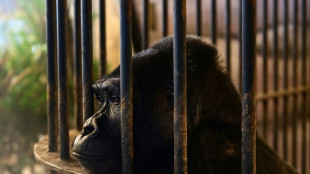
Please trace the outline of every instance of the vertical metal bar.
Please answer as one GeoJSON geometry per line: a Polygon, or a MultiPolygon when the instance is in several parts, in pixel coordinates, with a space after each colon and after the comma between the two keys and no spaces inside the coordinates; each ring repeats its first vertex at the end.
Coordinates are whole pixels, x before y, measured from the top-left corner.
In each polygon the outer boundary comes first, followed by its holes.
{"type": "Polygon", "coordinates": [[[46,0],[46,23],[47,55],[47,92],[48,98],[47,96],[48,101],[47,105],[48,127],[48,151],[53,152],[57,151],[57,140],[58,138],[57,133],[58,133],[57,129],[58,123],[57,116],[58,112],[57,103],[58,97],[57,93],[58,89],[57,84],[57,42],[56,19],[56,0],[46,0]]]}
{"type": "Polygon", "coordinates": [[[201,36],[201,32],[202,34],[201,29],[201,0],[196,0],[196,34],[197,36],[201,36]]]}
{"type": "MultiPolygon", "coordinates": [[[[284,18],[284,23],[283,42],[283,60],[284,64],[283,68],[284,75],[283,86],[284,90],[288,88],[288,12],[289,14],[288,7],[288,0],[284,0],[284,12],[283,10],[284,18]]],[[[288,143],[287,137],[288,133],[287,129],[288,121],[288,96],[284,94],[283,116],[283,157],[286,161],[288,158],[288,146],[287,141],[288,143]]]]}
{"type": "Polygon", "coordinates": [[[242,39],[243,37],[242,46],[242,64],[243,69],[242,74],[243,83],[242,102],[242,174],[256,174],[256,161],[255,163],[256,155],[256,102],[255,98],[256,86],[255,74],[256,70],[256,10],[256,0],[242,0],[242,19],[243,23],[242,28],[242,39]]]}
{"type": "Polygon", "coordinates": [[[137,11],[135,7],[135,3],[134,2],[136,1],[133,1],[132,4],[133,4],[132,7],[132,38],[133,48],[135,52],[138,52],[142,50],[142,40],[141,42],[142,34],[141,29],[139,23],[139,17],[137,13],[137,11]]]}
{"type": "MultiPolygon", "coordinates": [[[[306,0],[302,0],[302,6],[301,4],[302,10],[301,9],[302,15],[302,40],[302,44],[301,42],[302,50],[302,85],[305,86],[307,85],[306,81],[307,81],[306,69],[307,45],[307,40],[306,42],[307,36],[307,30],[306,32],[307,26],[307,5],[306,0]]],[[[302,172],[300,173],[306,173],[307,166],[306,163],[307,158],[306,155],[306,142],[307,132],[306,128],[307,120],[307,104],[306,106],[307,99],[307,95],[306,91],[303,91],[302,94],[302,150],[301,148],[302,156],[302,161],[301,159],[302,165],[302,172]]]]}
{"type": "Polygon", "coordinates": [[[67,30],[68,25],[67,20],[67,0],[57,0],[57,38],[58,42],[57,46],[58,52],[58,103],[59,121],[59,125],[60,147],[60,159],[70,159],[69,148],[69,138],[68,119],[67,96],[67,67],[66,63],[67,51],[67,38],[65,34],[67,30]]]}
{"type": "Polygon", "coordinates": [[[99,11],[100,29],[100,75],[101,77],[105,75],[107,70],[106,55],[106,28],[105,5],[105,0],[99,0],[99,11]]]}
{"type": "Polygon", "coordinates": [[[91,116],[93,115],[94,111],[94,107],[93,92],[91,86],[92,86],[93,68],[92,69],[93,63],[93,54],[92,33],[92,1],[90,0],[81,0],[81,8],[82,14],[81,12],[82,30],[82,73],[83,93],[83,97],[84,109],[83,114],[84,122],[91,116]]]}
{"type": "Polygon", "coordinates": [[[120,67],[121,87],[121,127],[122,149],[122,174],[130,174],[134,173],[133,163],[134,161],[133,132],[133,107],[132,102],[133,98],[132,93],[132,48],[131,44],[132,38],[132,0],[120,0],[120,27],[121,59],[120,67]]]}
{"type": "MultiPolygon", "coordinates": [[[[273,65],[273,85],[274,91],[277,91],[278,89],[278,30],[277,32],[278,26],[278,4],[278,0],[273,0],[273,56],[274,60],[273,65]]],[[[278,99],[276,96],[273,101],[274,103],[274,114],[273,112],[274,118],[274,131],[273,129],[274,136],[273,145],[275,150],[277,151],[278,149],[278,123],[279,125],[278,116],[278,99]]]]}
{"type": "MultiPolygon", "coordinates": [[[[298,52],[297,54],[298,44],[298,39],[297,35],[298,29],[298,1],[296,0],[293,5],[293,49],[293,87],[296,88],[297,86],[297,60],[298,52]]],[[[293,139],[292,143],[292,150],[293,166],[296,167],[297,167],[297,96],[298,98],[297,93],[294,93],[293,96],[293,102],[292,121],[292,135],[293,139]]]]}
{"type": "Polygon", "coordinates": [[[163,37],[167,36],[168,32],[167,33],[168,28],[167,17],[167,0],[162,0],[162,35],[163,37]]]}
{"type": "Polygon", "coordinates": [[[239,3],[239,93],[242,94],[242,0],[240,0],[239,3]]]}
{"type": "MultiPolygon", "coordinates": [[[[267,35],[268,21],[267,23],[268,9],[268,4],[267,0],[263,0],[262,16],[263,22],[263,39],[262,48],[263,66],[263,93],[267,93],[267,87],[268,83],[267,74],[267,56],[268,48],[267,35]]],[[[266,139],[267,139],[267,135],[268,121],[267,122],[268,116],[268,111],[267,113],[268,107],[268,100],[264,100],[262,101],[263,103],[263,134],[265,138],[266,139]]]]}
{"type": "Polygon", "coordinates": [[[149,1],[147,0],[143,0],[143,7],[142,24],[142,50],[144,50],[148,48],[148,40],[149,32],[148,27],[149,29],[148,25],[149,26],[148,24],[149,20],[148,21],[149,15],[148,16],[149,12],[149,9],[148,4],[149,6],[149,1]]]}
{"type": "Polygon", "coordinates": [[[213,44],[216,44],[216,34],[217,36],[216,28],[217,30],[216,21],[217,23],[216,18],[217,11],[216,8],[216,0],[211,0],[211,39],[213,44]]]}
{"type": "Polygon", "coordinates": [[[174,29],[173,47],[174,73],[174,126],[174,174],[182,174],[187,173],[187,92],[187,76],[186,45],[185,37],[186,37],[186,0],[174,0],[174,13],[173,17],[174,29]]]}
{"type": "Polygon", "coordinates": [[[81,17],[80,12],[81,14],[80,0],[74,0],[74,61],[74,85],[75,83],[74,92],[74,97],[75,97],[74,101],[74,105],[76,120],[76,126],[78,130],[82,130],[83,124],[83,108],[82,87],[82,62],[81,53],[82,55],[81,48],[81,17]]]}
{"type": "Polygon", "coordinates": [[[230,52],[230,0],[226,0],[226,4],[225,19],[225,27],[226,33],[225,31],[226,36],[225,34],[226,40],[226,60],[227,72],[230,76],[231,74],[231,69],[230,52]]]}

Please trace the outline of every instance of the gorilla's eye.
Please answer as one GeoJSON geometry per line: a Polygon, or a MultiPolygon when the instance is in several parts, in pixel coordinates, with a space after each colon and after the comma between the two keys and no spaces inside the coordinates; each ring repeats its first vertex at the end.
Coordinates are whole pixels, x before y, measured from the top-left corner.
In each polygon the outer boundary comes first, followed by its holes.
{"type": "Polygon", "coordinates": [[[120,102],[120,101],[119,97],[115,96],[114,95],[111,99],[112,103],[117,104],[121,103],[120,102]]]}
{"type": "Polygon", "coordinates": [[[104,103],[105,100],[102,96],[96,95],[96,99],[101,103],[104,103]]]}

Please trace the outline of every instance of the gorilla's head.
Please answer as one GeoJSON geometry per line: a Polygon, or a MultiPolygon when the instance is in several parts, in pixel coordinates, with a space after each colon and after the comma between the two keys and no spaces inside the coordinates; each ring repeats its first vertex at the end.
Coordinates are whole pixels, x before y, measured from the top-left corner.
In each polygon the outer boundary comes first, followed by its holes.
{"type": "MultiPolygon", "coordinates": [[[[135,162],[134,160],[135,173],[168,173],[173,172],[173,98],[174,91],[173,86],[173,39],[170,37],[162,40],[146,50],[134,55],[132,64],[133,68],[133,112],[134,150],[135,162]]],[[[233,145],[221,148],[230,150],[230,156],[226,158],[234,158],[237,151],[234,145],[239,143],[240,139],[240,99],[229,79],[222,71],[217,61],[217,50],[209,44],[207,44],[200,39],[192,36],[186,38],[187,50],[187,71],[188,81],[187,90],[188,139],[190,148],[188,158],[192,158],[189,169],[196,167],[199,170],[203,170],[206,161],[204,155],[210,151],[204,150],[207,141],[204,141],[205,135],[205,128],[210,127],[215,130],[222,127],[228,134],[227,142],[222,141],[219,145],[229,142],[233,145]],[[225,118],[225,122],[219,121],[225,118]],[[236,143],[233,139],[239,139],[236,143]],[[205,162],[196,162],[204,160],[205,162]]],[[[110,74],[95,82],[92,87],[95,95],[99,104],[98,111],[85,122],[84,127],[80,134],[75,139],[73,150],[74,155],[82,165],[96,173],[120,173],[121,165],[121,143],[120,120],[120,69],[118,67],[110,74]]],[[[211,134],[210,141],[214,141],[211,134]]]]}

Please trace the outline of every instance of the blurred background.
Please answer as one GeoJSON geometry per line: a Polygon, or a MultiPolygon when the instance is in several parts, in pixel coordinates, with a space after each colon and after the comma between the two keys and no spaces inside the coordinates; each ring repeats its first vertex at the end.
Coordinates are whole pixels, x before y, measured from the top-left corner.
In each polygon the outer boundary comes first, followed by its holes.
{"type": "MultiPolygon", "coordinates": [[[[1,0],[0,3],[0,174],[26,174],[33,173],[37,174],[46,173],[44,168],[35,162],[33,155],[33,145],[37,142],[40,137],[47,133],[47,122],[46,118],[47,108],[47,99],[46,95],[47,91],[46,82],[46,47],[45,24],[45,0],[33,0],[29,1],[21,0],[1,0]]],[[[118,12],[115,4],[111,3],[107,5],[107,23],[113,27],[108,27],[109,36],[107,36],[107,47],[109,50],[107,54],[108,60],[108,71],[118,65],[118,51],[119,46],[118,39],[110,39],[119,35],[118,12]]],[[[71,124],[73,117],[73,90],[72,86],[73,80],[72,69],[73,63],[72,54],[68,56],[69,65],[68,72],[69,79],[68,85],[70,114],[71,124]]],[[[98,68],[99,46],[99,37],[94,37],[94,79],[98,78],[98,68]]],[[[94,2],[93,15],[93,21],[95,26],[99,24],[97,12],[98,2],[94,2]]],[[[69,12],[69,19],[71,22],[72,14],[72,1],[68,0],[69,12]]],[[[98,32],[98,27],[94,27],[94,35],[98,32]]],[[[70,30],[68,34],[69,40],[72,39],[70,30]]],[[[73,49],[71,44],[68,49],[73,49]]]]}
{"type": "Polygon", "coordinates": [[[26,1],[20,0],[1,0],[0,3],[0,173],[6,174],[15,173],[44,173],[43,168],[35,164],[33,156],[33,145],[41,135],[39,133],[46,133],[46,56],[45,31],[45,19],[42,17],[45,13],[45,1],[39,0],[26,1]]]}

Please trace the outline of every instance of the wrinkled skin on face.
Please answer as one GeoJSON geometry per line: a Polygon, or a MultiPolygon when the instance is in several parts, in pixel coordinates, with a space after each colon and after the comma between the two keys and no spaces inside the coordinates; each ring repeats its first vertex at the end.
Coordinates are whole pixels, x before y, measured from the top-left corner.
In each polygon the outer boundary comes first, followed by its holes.
{"type": "MultiPolygon", "coordinates": [[[[232,84],[230,79],[223,71],[218,62],[218,54],[216,48],[193,36],[188,36],[186,40],[187,54],[187,93],[188,147],[188,172],[194,174],[216,174],[241,173],[241,104],[240,97],[232,84]]],[[[170,174],[174,173],[173,125],[173,39],[169,37],[160,41],[148,49],[133,56],[133,111],[134,155],[134,167],[135,173],[170,174]]],[[[95,82],[92,87],[99,104],[98,111],[84,123],[84,127],[75,140],[73,148],[73,154],[82,165],[95,173],[121,173],[121,146],[120,117],[120,71],[118,67],[110,74],[95,82]]],[[[266,144],[258,134],[257,139],[257,174],[296,173],[296,171],[290,167],[266,144]]]]}

